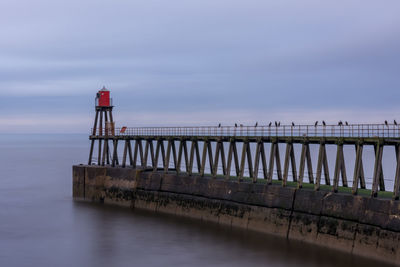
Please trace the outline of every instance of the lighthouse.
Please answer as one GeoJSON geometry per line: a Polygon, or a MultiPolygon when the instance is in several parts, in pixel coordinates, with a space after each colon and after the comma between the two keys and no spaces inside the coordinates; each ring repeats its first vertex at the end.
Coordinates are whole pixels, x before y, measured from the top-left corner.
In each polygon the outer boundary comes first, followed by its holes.
{"type": "Polygon", "coordinates": [[[105,165],[105,163],[110,164],[109,142],[109,138],[115,135],[115,126],[112,113],[113,108],[112,103],[112,99],[110,96],[110,91],[104,87],[96,93],[95,104],[95,109],[96,113],[94,122],[91,134],[91,145],[89,159],[88,164],[91,165],[92,163],[93,149],[94,149],[95,141],[98,140],[98,165],[105,165]],[[104,140],[103,149],[102,146],[102,141],[104,140]]]}

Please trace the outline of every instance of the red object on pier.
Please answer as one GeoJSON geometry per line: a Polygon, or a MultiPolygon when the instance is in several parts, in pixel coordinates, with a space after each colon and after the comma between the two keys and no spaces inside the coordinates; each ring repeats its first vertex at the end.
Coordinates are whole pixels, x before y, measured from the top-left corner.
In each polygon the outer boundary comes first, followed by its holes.
{"type": "Polygon", "coordinates": [[[96,102],[97,106],[103,107],[107,107],[111,106],[110,93],[111,92],[104,87],[97,93],[96,102]]]}

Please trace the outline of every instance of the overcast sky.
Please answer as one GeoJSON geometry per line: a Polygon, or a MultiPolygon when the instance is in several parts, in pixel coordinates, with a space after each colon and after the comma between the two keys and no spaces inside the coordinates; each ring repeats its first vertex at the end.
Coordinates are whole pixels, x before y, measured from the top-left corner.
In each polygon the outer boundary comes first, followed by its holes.
{"type": "Polygon", "coordinates": [[[114,116],[118,125],[138,126],[145,125],[206,125],[242,123],[250,124],[274,121],[305,123],[323,119],[332,123],[343,120],[356,123],[400,119],[400,0],[372,1],[319,1],[306,0],[254,1],[212,0],[192,1],[182,0],[156,1],[114,0],[110,1],[88,0],[0,0],[0,132],[88,132],[94,118],[94,94],[104,85],[111,90],[115,106],[114,116]]]}

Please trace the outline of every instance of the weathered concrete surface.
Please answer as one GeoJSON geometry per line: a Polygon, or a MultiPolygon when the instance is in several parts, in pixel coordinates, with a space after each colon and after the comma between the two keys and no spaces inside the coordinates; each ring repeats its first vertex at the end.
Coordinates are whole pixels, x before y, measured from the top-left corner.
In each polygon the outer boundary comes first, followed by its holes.
{"type": "Polygon", "coordinates": [[[244,228],[328,247],[393,263],[400,264],[400,202],[386,199],[379,199],[335,193],[269,185],[229,181],[205,177],[170,174],[125,168],[117,168],[79,165],[73,167],[73,195],[76,200],[94,201],[156,211],[157,212],[173,214],[244,228]]]}

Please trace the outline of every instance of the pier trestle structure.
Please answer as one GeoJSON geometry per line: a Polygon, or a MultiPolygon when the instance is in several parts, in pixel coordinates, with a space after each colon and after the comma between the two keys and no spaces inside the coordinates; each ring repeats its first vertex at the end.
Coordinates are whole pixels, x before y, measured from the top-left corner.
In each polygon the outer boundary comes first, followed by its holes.
{"type": "MultiPolygon", "coordinates": [[[[385,192],[386,197],[390,193],[393,199],[399,199],[400,175],[400,129],[395,125],[376,124],[339,126],[330,125],[324,126],[303,125],[295,126],[277,126],[205,127],[158,127],[118,128],[96,127],[96,123],[90,134],[91,146],[88,164],[94,164],[93,155],[94,142],[99,142],[97,165],[105,165],[136,168],[171,173],[217,177],[223,177],[241,182],[245,179],[251,179],[254,183],[281,184],[281,186],[295,186],[300,189],[304,186],[313,187],[315,191],[328,188],[336,193],[341,190],[357,195],[361,192],[377,198],[379,192],[385,192]],[[382,165],[384,147],[394,147],[396,162],[394,179],[385,179],[382,165]],[[370,183],[368,183],[364,172],[363,160],[366,156],[363,151],[366,146],[374,147],[374,168],[370,183]],[[352,184],[349,183],[343,149],[348,146],[353,147],[355,156],[352,184]],[[335,146],[336,154],[334,166],[329,166],[326,145],[335,146]],[[318,146],[317,159],[314,172],[310,146],[318,146]],[[301,146],[299,169],[297,171],[295,145],[301,146]],[[282,167],[280,147],[285,146],[283,166],[282,167]],[[388,182],[392,182],[393,192],[386,189],[388,182]],[[329,169],[333,167],[334,171],[331,179],[329,169]]],[[[110,116],[112,122],[111,109],[110,116]]]]}

